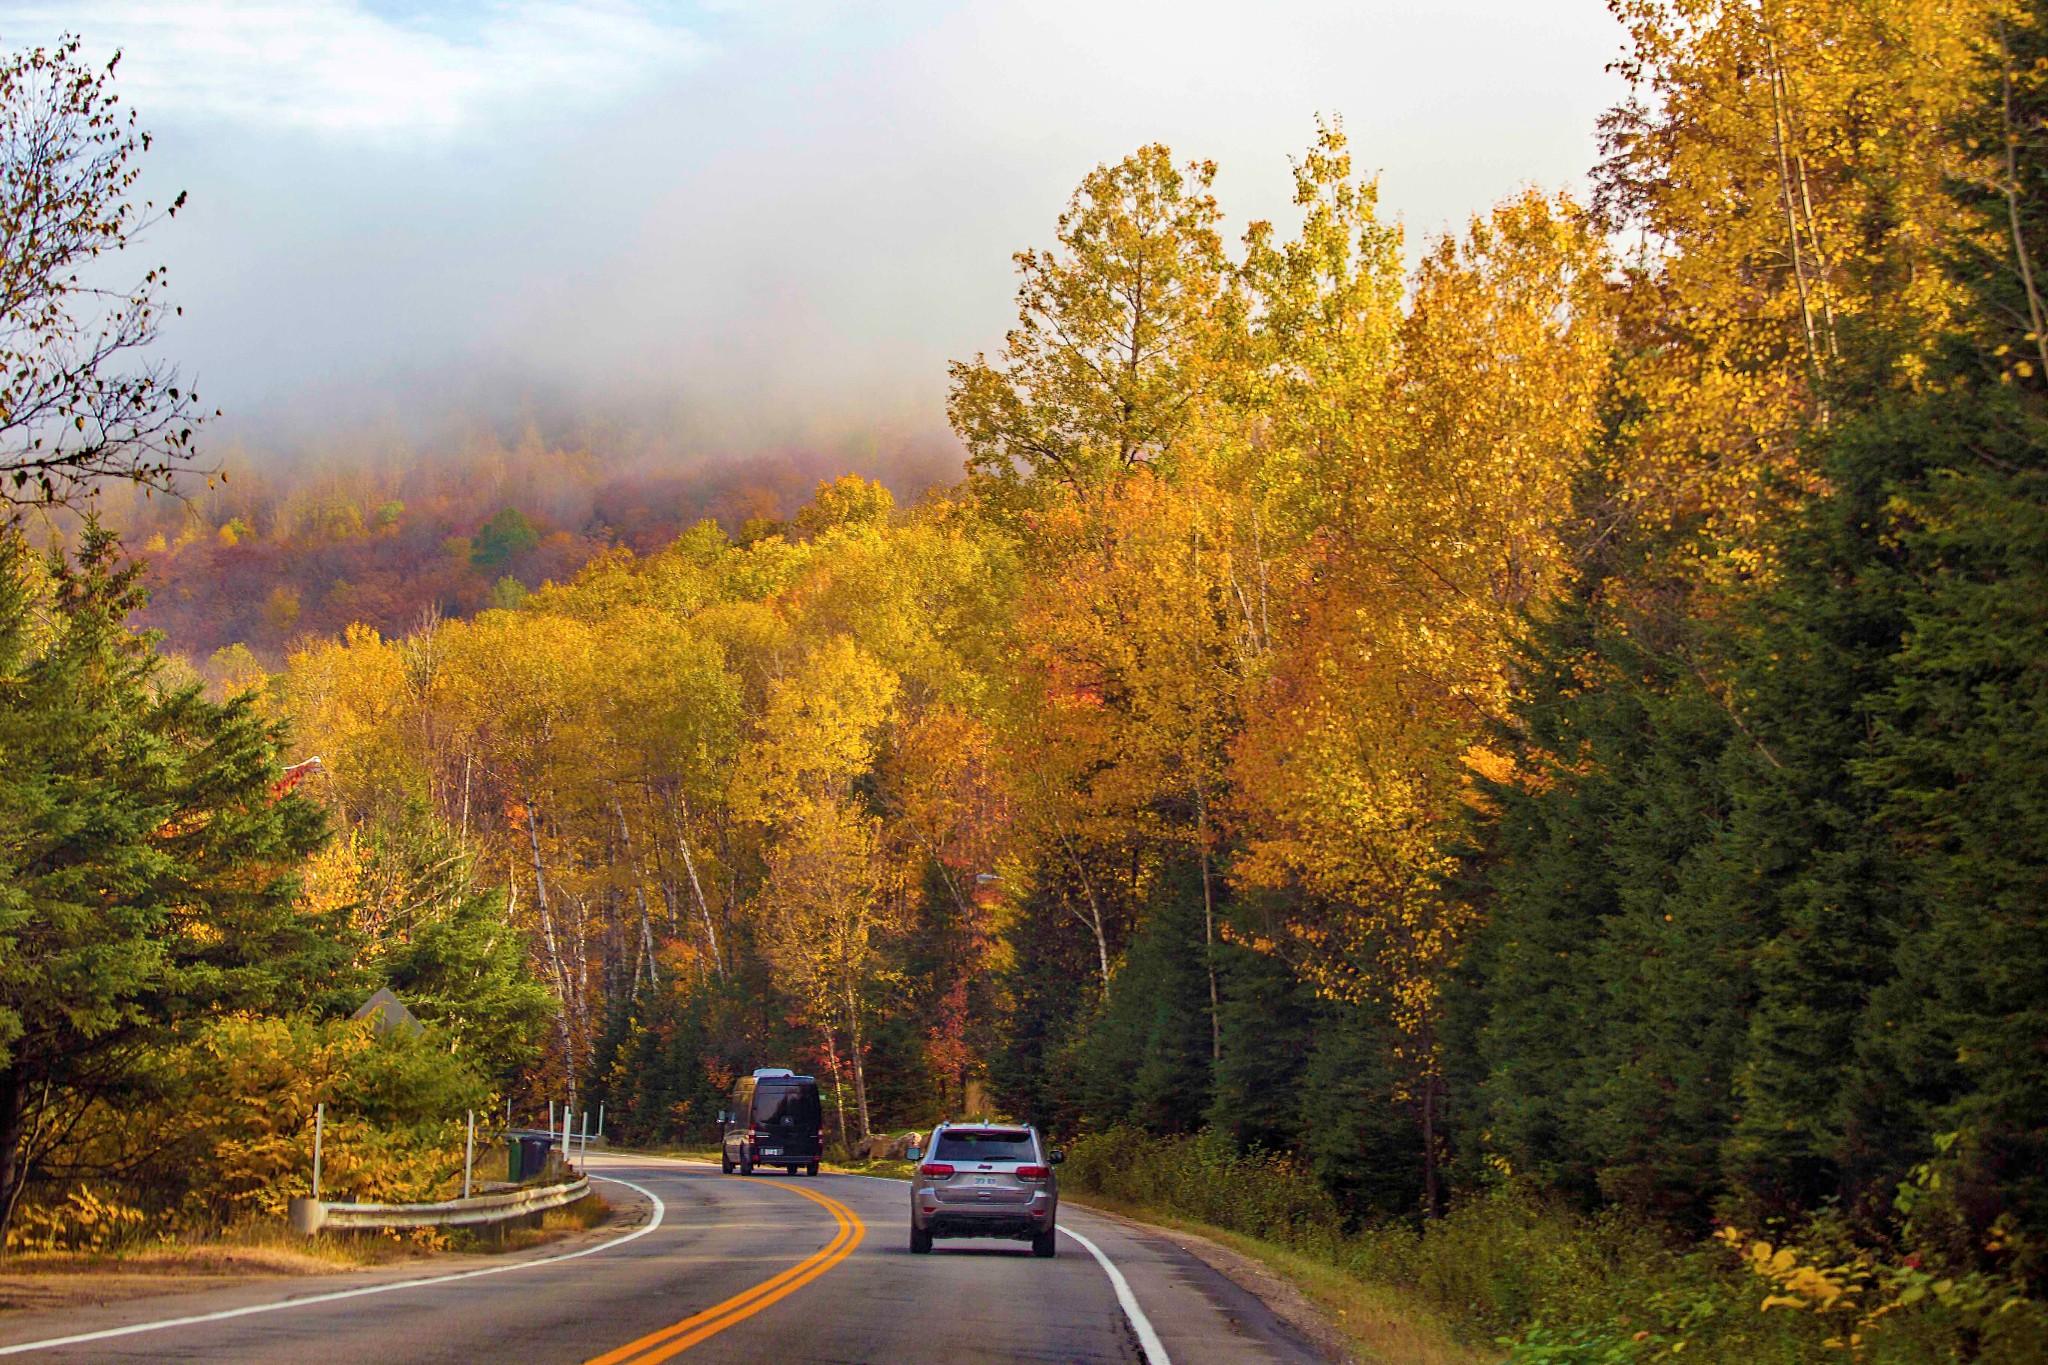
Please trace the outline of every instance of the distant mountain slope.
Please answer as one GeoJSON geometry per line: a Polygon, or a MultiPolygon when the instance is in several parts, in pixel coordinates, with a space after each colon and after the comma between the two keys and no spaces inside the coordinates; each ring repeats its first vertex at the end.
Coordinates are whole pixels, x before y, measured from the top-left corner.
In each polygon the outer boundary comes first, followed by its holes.
{"type": "Polygon", "coordinates": [[[482,442],[449,456],[370,450],[338,459],[270,461],[240,454],[227,461],[227,477],[187,500],[140,499],[103,506],[102,513],[146,563],[151,600],[139,623],[165,633],[165,645],[208,673],[254,663],[273,669],[300,638],[335,634],[357,621],[386,633],[404,633],[430,611],[457,617],[511,602],[545,581],[565,581],[591,559],[619,546],[646,553],[707,517],[738,539],[758,537],[804,500],[818,479],[843,473],[844,456],[800,451],[674,468],[552,447],[531,436],[514,447],[482,442]]]}

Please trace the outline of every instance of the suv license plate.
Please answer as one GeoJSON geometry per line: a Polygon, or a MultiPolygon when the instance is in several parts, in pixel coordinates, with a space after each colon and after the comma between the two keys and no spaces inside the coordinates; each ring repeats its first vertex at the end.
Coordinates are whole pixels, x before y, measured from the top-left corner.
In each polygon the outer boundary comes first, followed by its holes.
{"type": "Polygon", "coordinates": [[[977,1186],[997,1186],[1000,1182],[1000,1178],[993,1175],[977,1175],[972,1182],[977,1186]]]}

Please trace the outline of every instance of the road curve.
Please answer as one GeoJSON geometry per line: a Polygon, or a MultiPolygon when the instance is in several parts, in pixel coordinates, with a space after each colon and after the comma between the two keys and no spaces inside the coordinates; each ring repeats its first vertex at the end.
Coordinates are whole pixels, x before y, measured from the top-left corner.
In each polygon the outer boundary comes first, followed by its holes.
{"type": "Polygon", "coordinates": [[[856,1177],[720,1176],[715,1167],[653,1158],[591,1156],[590,1173],[620,1213],[605,1230],[510,1260],[461,1257],[444,1270],[418,1267],[237,1284],[225,1289],[0,1318],[0,1349],[21,1360],[271,1362],[602,1362],[606,1365],[734,1361],[1144,1361],[1140,1332],[1175,1365],[1318,1361],[1314,1348],[1246,1293],[1165,1238],[1065,1205],[1060,1223],[1092,1244],[1123,1278],[1128,1308],[1104,1266],[1072,1236],[1062,1236],[1058,1259],[1034,1260],[1023,1242],[945,1241],[928,1257],[907,1249],[907,1188],[900,1182],[856,1177]],[[198,1321],[27,1351],[21,1345],[174,1320],[198,1321]]]}

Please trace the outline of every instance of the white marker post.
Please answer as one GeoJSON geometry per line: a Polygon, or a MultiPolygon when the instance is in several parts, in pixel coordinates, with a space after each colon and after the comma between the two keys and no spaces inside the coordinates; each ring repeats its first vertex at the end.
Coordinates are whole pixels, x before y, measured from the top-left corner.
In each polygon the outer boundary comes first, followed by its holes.
{"type": "Polygon", "coordinates": [[[587,1166],[588,1146],[590,1138],[590,1115],[586,1109],[581,1115],[581,1140],[580,1149],[581,1165],[587,1166]]]}
{"type": "Polygon", "coordinates": [[[597,1135],[599,1140],[603,1140],[605,1107],[604,1102],[601,1102],[598,1116],[597,1135]]]}
{"type": "Polygon", "coordinates": [[[475,1114],[472,1109],[468,1114],[463,1190],[462,1197],[467,1200],[472,1194],[472,1181],[475,1135],[475,1114]]]}
{"type": "Polygon", "coordinates": [[[324,1102],[316,1104],[316,1126],[313,1159],[312,1188],[312,1199],[319,1202],[321,1194],[324,1123],[324,1102]]]}

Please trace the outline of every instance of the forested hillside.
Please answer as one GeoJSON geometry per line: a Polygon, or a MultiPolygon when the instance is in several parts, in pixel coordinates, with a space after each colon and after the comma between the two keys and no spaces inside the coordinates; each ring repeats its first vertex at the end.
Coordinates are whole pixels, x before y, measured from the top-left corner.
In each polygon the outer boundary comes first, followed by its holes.
{"type": "MultiPolygon", "coordinates": [[[[836,455],[820,450],[758,451],[742,457],[702,451],[664,463],[633,443],[602,444],[569,430],[551,440],[530,426],[514,441],[480,428],[463,437],[418,444],[371,431],[318,448],[231,448],[206,486],[183,498],[144,495],[139,488],[110,490],[99,497],[97,512],[145,562],[150,601],[137,620],[164,635],[164,645],[215,683],[243,681],[279,666],[295,643],[364,623],[386,632],[411,630],[427,612],[457,617],[516,603],[524,592],[549,580],[563,581],[613,546],[651,553],[701,519],[714,519],[742,541],[763,535],[805,498],[820,476],[839,473],[836,455]]],[[[929,451],[882,451],[872,472],[914,489],[934,480],[929,451]]]]}
{"type": "Polygon", "coordinates": [[[770,1054],[831,1075],[851,1132],[936,1118],[984,1079],[1004,1106],[1067,1132],[1125,1124],[1298,1152],[1360,1209],[1432,1211],[1493,1167],[1692,1226],[1790,1217],[1828,1202],[1877,1230],[1909,1170],[1945,1151],[1978,1225],[2040,1226],[2039,958],[2033,732],[2036,406],[2042,356],[2006,193],[2036,147],[2007,106],[1991,15],[1974,7],[1842,4],[1784,13],[1631,5],[1639,101],[1610,116],[1594,205],[1528,192],[1428,249],[1414,274],[1334,123],[1296,164],[1302,228],[1222,240],[1209,167],[1149,146],[1085,179],[1047,248],[1020,255],[1019,319],[1002,354],[954,366],[950,413],[969,454],[969,478],[906,509],[858,478],[827,485],[781,533],[742,544],[706,525],[652,554],[617,553],[508,610],[390,640],[364,630],[296,652],[276,689],[345,820],[373,825],[415,802],[455,829],[515,898],[562,1011],[552,1064],[646,1139],[701,1132],[730,1073],[770,1054]]]}
{"type": "MultiPolygon", "coordinates": [[[[348,535],[443,545],[449,575],[407,573],[440,614],[356,610],[345,593],[215,636],[288,651],[214,683],[236,725],[261,712],[290,735],[270,761],[322,760],[294,791],[331,822],[300,902],[349,924],[351,961],[436,1016],[499,1031],[474,1063],[523,1110],[572,1093],[629,1143],[704,1142],[732,1076],[769,1062],[815,1070],[840,1140],[982,1106],[1145,1153],[1271,1154],[1340,1229],[1431,1221],[1498,1196],[1626,1221],[1660,1247],[1761,1234],[1808,1250],[1754,1256],[1755,1300],[1818,1324],[1786,1348],[1891,1358],[2028,1358],[2048,1265],[2048,335],[2048,8],[1956,0],[1620,0],[1636,97],[1607,116],[1590,201],[1529,189],[1426,248],[1411,272],[1360,149],[1330,120],[1294,163],[1300,221],[1225,237],[1210,164],[1148,145],[1087,175],[1042,245],[1018,254],[1017,320],[1001,351],[952,366],[948,412],[967,453],[963,478],[905,503],[861,476],[828,479],[793,513],[599,542],[571,520],[375,511],[348,535]],[[473,987],[485,942],[522,955],[549,1004],[473,987]],[[504,588],[476,556],[512,542],[504,588]]],[[[1672,1352],[1713,1313],[1674,1288],[1611,1338],[1611,1361],[1672,1352]]],[[[211,544],[128,548],[227,572],[242,534],[222,521],[211,544]]]]}

